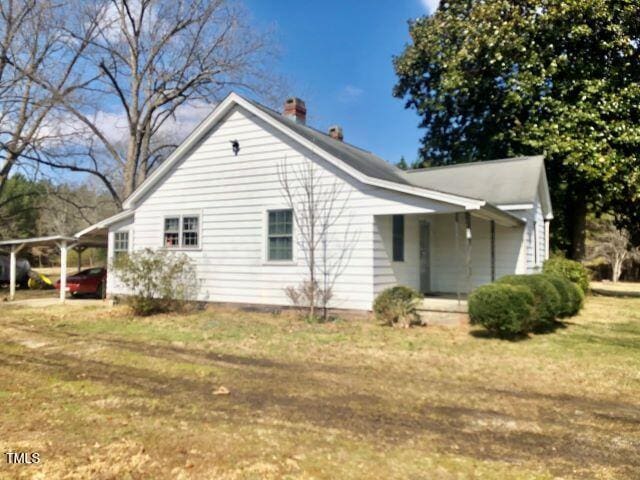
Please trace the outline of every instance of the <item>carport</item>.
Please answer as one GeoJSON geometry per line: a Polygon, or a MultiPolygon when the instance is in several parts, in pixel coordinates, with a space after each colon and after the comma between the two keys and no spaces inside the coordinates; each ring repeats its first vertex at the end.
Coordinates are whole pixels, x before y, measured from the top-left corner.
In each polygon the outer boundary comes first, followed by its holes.
{"type": "Polygon", "coordinates": [[[81,259],[82,251],[90,247],[107,248],[107,235],[105,230],[89,229],[74,236],[61,236],[61,235],[41,237],[36,237],[20,239],[13,239],[0,241],[0,247],[4,247],[8,249],[10,254],[10,283],[9,300],[14,300],[16,287],[16,262],[17,254],[26,247],[46,246],[57,247],[60,253],[60,302],[64,304],[66,297],[67,273],[67,254],[70,249],[75,249],[78,253],[78,268],[81,269],[81,259]]]}

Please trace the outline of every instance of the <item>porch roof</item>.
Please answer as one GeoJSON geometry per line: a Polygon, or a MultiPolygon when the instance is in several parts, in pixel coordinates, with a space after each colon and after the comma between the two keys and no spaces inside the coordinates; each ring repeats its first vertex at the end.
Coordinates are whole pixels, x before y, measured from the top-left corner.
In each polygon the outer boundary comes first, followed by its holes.
{"type": "Polygon", "coordinates": [[[528,156],[488,161],[475,162],[411,170],[407,171],[406,178],[415,185],[425,188],[441,189],[456,194],[462,194],[475,198],[483,199],[495,205],[518,204],[534,203],[544,169],[544,156],[528,156]]]}

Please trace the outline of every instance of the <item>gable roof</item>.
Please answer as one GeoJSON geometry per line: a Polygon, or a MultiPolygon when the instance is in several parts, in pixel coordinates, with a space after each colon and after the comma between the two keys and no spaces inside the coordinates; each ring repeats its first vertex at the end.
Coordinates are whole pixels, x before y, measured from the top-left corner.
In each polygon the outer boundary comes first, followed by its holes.
{"type": "Polygon", "coordinates": [[[479,209],[486,203],[484,200],[418,187],[407,182],[400,170],[369,153],[348,144],[340,145],[338,141],[310,127],[303,127],[289,120],[285,116],[234,93],[230,93],[225,99],[216,106],[211,114],[197,126],[194,130],[149,177],[126,199],[123,205],[125,209],[134,208],[137,201],[183,158],[220,122],[233,107],[239,106],[264,121],[343,171],[363,183],[459,206],[470,209],[479,209]],[[371,160],[375,166],[366,168],[366,160],[371,160]]]}
{"type": "Polygon", "coordinates": [[[124,201],[123,208],[128,209],[135,208],[136,203],[206,136],[234,107],[239,106],[281,132],[357,180],[367,185],[400,192],[458,206],[468,210],[482,210],[485,215],[510,225],[523,224],[523,219],[504,211],[500,210],[482,198],[474,198],[465,193],[454,193],[449,191],[448,187],[443,189],[421,185],[413,181],[410,175],[369,152],[333,138],[326,134],[310,127],[296,123],[283,115],[256,102],[248,100],[235,93],[231,93],[216,106],[211,114],[197,126],[194,130],[148,178],[124,201]]]}
{"type": "Polygon", "coordinates": [[[412,184],[405,177],[402,170],[370,152],[343,141],[337,140],[327,134],[309,126],[297,123],[276,111],[253,101],[249,100],[251,104],[268,114],[273,119],[284,124],[289,128],[329,153],[339,158],[347,164],[368,176],[407,185],[412,184]]]}
{"type": "Polygon", "coordinates": [[[476,198],[481,198],[496,205],[529,204],[533,203],[536,199],[538,188],[544,168],[544,156],[525,156],[505,159],[467,163],[448,166],[434,167],[406,171],[406,178],[414,185],[425,188],[444,189],[452,193],[464,194],[476,198]]]}

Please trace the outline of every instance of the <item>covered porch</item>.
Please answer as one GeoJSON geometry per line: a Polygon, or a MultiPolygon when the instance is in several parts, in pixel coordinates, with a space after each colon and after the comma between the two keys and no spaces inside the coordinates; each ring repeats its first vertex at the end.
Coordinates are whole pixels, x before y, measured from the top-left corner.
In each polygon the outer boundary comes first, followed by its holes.
{"type": "Polygon", "coordinates": [[[421,213],[378,215],[374,216],[374,291],[376,295],[386,288],[396,285],[406,285],[425,294],[424,309],[447,312],[466,312],[466,297],[477,286],[491,282],[506,274],[519,273],[524,269],[523,241],[525,232],[524,221],[506,212],[464,211],[459,212],[437,213],[421,213]]]}

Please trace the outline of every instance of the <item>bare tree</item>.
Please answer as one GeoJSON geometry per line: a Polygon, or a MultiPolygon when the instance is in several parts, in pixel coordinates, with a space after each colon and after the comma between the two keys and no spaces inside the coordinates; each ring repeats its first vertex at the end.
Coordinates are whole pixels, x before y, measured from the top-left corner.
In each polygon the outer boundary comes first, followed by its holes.
{"type": "Polygon", "coordinates": [[[343,225],[335,233],[333,228],[344,216],[346,206],[350,195],[338,178],[329,178],[311,161],[305,158],[303,163],[298,165],[289,164],[286,157],[278,167],[278,177],[281,185],[283,197],[292,211],[296,228],[294,236],[298,247],[298,251],[302,253],[307,271],[307,278],[298,286],[290,286],[285,289],[286,294],[295,305],[303,305],[308,308],[308,315],[310,319],[316,318],[316,309],[321,306],[326,321],[328,305],[333,297],[335,283],[347,267],[358,235],[352,232],[349,224],[343,225]]]}
{"type": "Polygon", "coordinates": [[[86,23],[75,39],[73,53],[64,52],[68,39],[64,32],[67,11],[62,4],[48,0],[1,0],[0,5],[0,195],[12,170],[24,160],[34,156],[43,145],[52,140],[53,132],[49,127],[59,115],[62,103],[69,100],[77,90],[85,86],[93,80],[78,74],[80,59],[97,27],[95,23],[86,23]],[[46,76],[48,88],[40,80],[46,76]]]}
{"type": "Polygon", "coordinates": [[[621,276],[623,267],[631,261],[640,259],[640,247],[635,247],[631,244],[629,232],[624,229],[618,229],[610,218],[605,217],[589,222],[589,229],[587,241],[587,259],[592,260],[601,259],[611,266],[612,271],[611,282],[617,282],[621,276]]]}
{"type": "MultiPolygon", "coordinates": [[[[66,33],[73,40],[72,47],[85,36],[85,25],[98,23],[98,31],[82,54],[84,67],[98,79],[85,86],[83,98],[66,99],[63,104],[83,134],[72,148],[67,141],[62,153],[48,152],[47,158],[40,157],[40,161],[51,167],[92,173],[100,178],[119,205],[140,184],[176,144],[176,138],[165,131],[181,109],[217,101],[232,88],[257,91],[270,89],[265,63],[272,50],[268,35],[260,33],[248,23],[248,17],[238,4],[221,0],[100,0],[80,6],[75,14],[76,19],[66,33]],[[109,172],[115,170],[122,172],[118,179],[122,184],[120,189],[109,172]]],[[[44,79],[41,83],[57,93],[57,88],[44,79]]]]}
{"type": "Polygon", "coordinates": [[[48,183],[43,192],[43,196],[38,208],[38,219],[37,226],[39,235],[71,235],[95,223],[116,213],[117,207],[110,196],[105,191],[101,192],[90,181],[82,185],[53,184],[48,183]]]}

